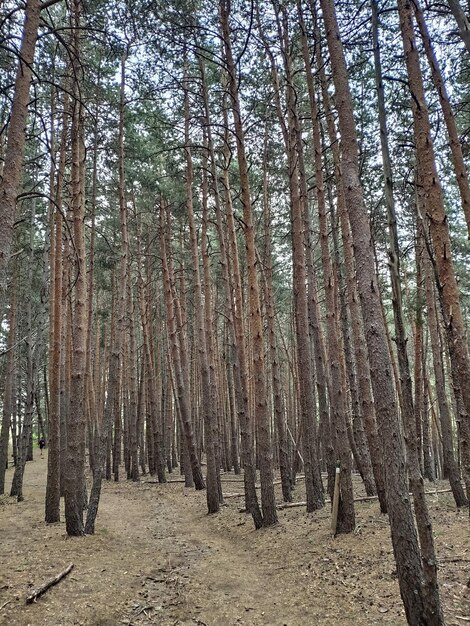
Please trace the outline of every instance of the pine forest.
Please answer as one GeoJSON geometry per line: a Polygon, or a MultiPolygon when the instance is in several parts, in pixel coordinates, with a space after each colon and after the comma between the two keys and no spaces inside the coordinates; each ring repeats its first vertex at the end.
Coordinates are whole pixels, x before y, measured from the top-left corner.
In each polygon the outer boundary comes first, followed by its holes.
{"type": "Polygon", "coordinates": [[[456,0],[0,0],[0,624],[7,626],[191,626],[437,626],[470,624],[470,1],[456,0]]]}

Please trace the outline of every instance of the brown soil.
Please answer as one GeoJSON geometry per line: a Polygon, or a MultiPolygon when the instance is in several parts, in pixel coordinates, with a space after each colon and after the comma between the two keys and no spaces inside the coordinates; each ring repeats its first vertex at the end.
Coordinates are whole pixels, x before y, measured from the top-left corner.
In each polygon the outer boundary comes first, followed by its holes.
{"type": "MultiPolygon", "coordinates": [[[[206,516],[205,493],[185,489],[182,484],[105,483],[95,536],[66,538],[64,524],[46,525],[43,518],[47,458],[39,458],[28,464],[25,479],[25,502],[18,504],[9,497],[0,497],[0,624],[6,626],[105,626],[157,624],[161,626],[205,625],[209,626],[386,625],[400,626],[406,624],[399,594],[386,517],[380,515],[377,502],[357,503],[357,531],[349,536],[329,537],[329,509],[308,516],[302,508],[282,510],[278,527],[255,531],[250,517],[238,511],[244,500],[231,497],[218,515],[206,516]],[[32,605],[25,605],[26,595],[64,569],[70,562],[75,564],[73,571],[32,605]]],[[[470,623],[470,548],[468,511],[456,512],[449,493],[429,497],[439,558],[440,584],[448,626],[470,623]]],[[[224,478],[225,493],[241,491],[243,485],[227,474],[224,478]]],[[[300,482],[295,497],[303,499],[303,488],[300,482]]]]}

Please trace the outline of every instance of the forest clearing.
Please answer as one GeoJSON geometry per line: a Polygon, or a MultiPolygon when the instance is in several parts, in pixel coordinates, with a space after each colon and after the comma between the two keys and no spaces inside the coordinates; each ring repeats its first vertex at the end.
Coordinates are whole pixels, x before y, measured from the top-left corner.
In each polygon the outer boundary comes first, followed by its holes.
{"type": "MultiPolygon", "coordinates": [[[[46,459],[38,458],[26,468],[26,500],[19,504],[4,496],[0,501],[0,625],[5,626],[143,626],[150,623],[162,626],[308,626],[370,626],[375,625],[402,626],[407,624],[400,598],[386,517],[380,514],[377,501],[358,504],[356,533],[331,538],[328,509],[307,515],[302,508],[279,511],[279,525],[256,533],[247,515],[239,512],[241,500],[227,499],[227,506],[214,516],[204,514],[204,494],[186,489],[182,483],[149,484],[150,477],[143,477],[141,482],[106,483],[99,518],[99,532],[84,539],[66,538],[64,524],[46,525],[43,521],[46,459]],[[71,574],[32,605],[26,606],[25,599],[32,589],[52,577],[72,561],[75,567],[71,574]]],[[[456,512],[449,492],[429,497],[439,560],[439,580],[448,626],[465,626],[470,617],[470,540],[465,512],[456,512]]],[[[235,475],[223,475],[224,493],[237,493],[240,483],[235,475]]],[[[296,500],[304,496],[303,482],[298,481],[296,500]]],[[[444,482],[429,489],[443,488],[444,482]]],[[[179,479],[177,472],[169,480],[179,479]]]]}

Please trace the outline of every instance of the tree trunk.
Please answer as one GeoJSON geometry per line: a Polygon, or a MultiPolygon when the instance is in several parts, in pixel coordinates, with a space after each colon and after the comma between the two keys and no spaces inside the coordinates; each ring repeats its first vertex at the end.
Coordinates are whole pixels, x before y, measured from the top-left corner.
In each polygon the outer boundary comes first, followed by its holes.
{"type": "Polygon", "coordinates": [[[271,211],[269,193],[269,179],[267,170],[268,152],[267,137],[263,165],[263,213],[265,246],[264,251],[265,301],[269,340],[269,349],[274,413],[277,432],[279,456],[279,463],[283,500],[287,502],[292,502],[292,485],[286,425],[286,419],[281,376],[280,358],[277,343],[275,324],[276,325],[273,292],[273,265],[272,252],[271,211]]]}
{"type": "Polygon", "coordinates": [[[338,212],[340,221],[347,285],[347,298],[351,319],[351,325],[354,353],[356,363],[361,414],[364,421],[366,435],[381,512],[386,514],[387,510],[385,488],[383,454],[377,430],[376,418],[371,386],[371,376],[364,331],[364,324],[362,316],[356,279],[356,272],[352,238],[343,186],[340,154],[337,139],[337,132],[329,95],[323,59],[321,53],[320,46],[317,46],[317,65],[320,78],[323,103],[325,110],[329,140],[332,148],[338,197],[338,212]]]}
{"type": "Polygon", "coordinates": [[[466,476],[470,474],[470,357],[465,328],[459,297],[459,288],[454,271],[448,223],[444,208],[443,194],[438,175],[431,132],[429,113],[425,97],[423,80],[413,24],[413,12],[410,0],[400,0],[398,4],[403,42],[410,90],[413,95],[412,104],[418,168],[418,183],[422,188],[424,212],[428,226],[433,249],[432,256],[446,331],[450,357],[454,389],[459,405],[462,450],[466,476]]]}
{"type": "Polygon", "coordinates": [[[17,322],[17,295],[18,271],[15,263],[13,270],[13,276],[10,288],[10,305],[8,323],[7,356],[5,368],[5,381],[3,391],[3,396],[2,419],[0,437],[0,495],[4,495],[5,485],[5,471],[8,466],[8,460],[11,419],[12,414],[16,400],[13,394],[16,371],[16,348],[17,322]]]}
{"type": "Polygon", "coordinates": [[[470,24],[468,19],[465,13],[460,4],[459,0],[448,0],[448,4],[451,11],[457,23],[459,29],[459,33],[463,41],[468,52],[470,53],[470,24]]]}
{"type": "Polygon", "coordinates": [[[45,522],[54,523],[60,521],[60,461],[61,455],[60,426],[61,416],[60,412],[61,378],[61,360],[63,329],[62,311],[63,271],[63,218],[61,214],[62,201],[66,156],[69,113],[69,100],[66,93],[64,99],[64,109],[59,158],[55,191],[55,199],[56,207],[54,212],[53,229],[51,236],[51,246],[53,253],[50,260],[51,272],[50,312],[51,318],[49,381],[50,386],[49,399],[48,436],[48,468],[45,504],[45,522]]]}
{"type": "Polygon", "coordinates": [[[72,105],[72,167],[71,180],[72,192],[71,203],[73,218],[73,239],[76,258],[73,321],[73,343],[69,418],[67,422],[67,456],[64,486],[66,530],[69,536],[79,536],[84,534],[83,517],[84,500],[85,430],[85,407],[84,388],[86,365],[86,323],[87,301],[86,278],[86,256],[84,226],[85,206],[83,190],[84,185],[82,165],[84,161],[83,127],[84,121],[78,81],[81,75],[80,58],[80,26],[81,0],[75,0],[72,10],[72,17],[74,64],[74,99],[72,105]]]}
{"type": "Polygon", "coordinates": [[[259,288],[256,264],[256,252],[252,205],[248,174],[244,135],[239,99],[235,65],[232,54],[229,21],[230,4],[225,0],[221,0],[219,5],[224,44],[225,58],[228,74],[228,85],[234,119],[238,164],[241,188],[241,200],[243,208],[244,232],[246,246],[247,276],[249,292],[248,298],[253,352],[255,420],[258,437],[257,444],[260,466],[261,496],[263,519],[263,526],[269,526],[278,523],[274,490],[274,481],[269,418],[267,410],[267,401],[264,360],[263,323],[260,306],[259,288]]]}
{"type": "MultiPolygon", "coordinates": [[[[20,187],[26,134],[29,93],[33,69],[33,62],[39,26],[41,4],[40,0],[27,0],[25,7],[25,17],[22,40],[18,56],[19,60],[9,124],[2,176],[0,185],[0,302],[4,302],[7,284],[8,267],[11,251],[17,197],[20,187]]],[[[4,315],[0,304],[0,318],[4,315]]]]}
{"type": "MultiPolygon", "coordinates": [[[[397,226],[393,192],[393,177],[388,144],[388,136],[378,34],[378,11],[376,2],[372,2],[375,46],[374,47],[375,71],[378,96],[380,131],[385,190],[385,194],[389,231],[389,264],[392,289],[392,302],[394,318],[395,332],[402,396],[402,416],[405,431],[408,456],[407,461],[409,471],[410,485],[413,496],[417,526],[421,547],[424,581],[423,589],[426,593],[425,617],[431,625],[444,623],[440,602],[437,575],[437,561],[435,553],[431,521],[426,500],[420,460],[421,444],[420,430],[417,426],[416,413],[421,427],[420,406],[414,406],[411,375],[407,351],[407,339],[403,314],[400,278],[400,257],[397,226]]],[[[415,366],[419,370],[421,363],[421,340],[420,336],[421,328],[416,328],[419,358],[415,366]]]]}
{"type": "MultiPolygon", "coordinates": [[[[470,237],[470,188],[469,181],[454,113],[452,109],[444,80],[435,55],[423,12],[417,0],[413,4],[413,8],[429,65],[434,86],[438,94],[447,131],[456,180],[459,190],[463,210],[467,225],[468,236],[470,237]]],[[[464,40],[470,52],[470,26],[465,15],[462,11],[466,23],[464,40]]],[[[460,8],[458,0],[448,0],[455,16],[455,11],[460,8]]]]}
{"type": "Polygon", "coordinates": [[[174,291],[172,287],[172,278],[173,272],[169,260],[169,254],[167,241],[166,216],[166,207],[162,198],[160,210],[160,241],[166,306],[170,348],[179,408],[187,450],[196,489],[200,490],[204,489],[205,485],[197,452],[191,416],[190,387],[188,378],[186,349],[184,337],[182,337],[182,328],[181,311],[176,310],[179,305],[178,298],[174,296],[174,291]]]}
{"type": "Polygon", "coordinates": [[[193,169],[189,130],[190,116],[188,86],[187,67],[185,67],[184,88],[185,134],[186,180],[186,207],[189,224],[194,296],[195,332],[195,342],[199,357],[199,365],[201,380],[203,422],[204,426],[204,443],[207,466],[206,479],[207,485],[206,496],[209,513],[219,512],[218,474],[220,469],[216,464],[214,433],[215,429],[214,422],[217,418],[216,409],[214,405],[211,388],[215,388],[215,381],[211,377],[208,354],[208,337],[206,333],[204,303],[202,299],[202,294],[196,228],[193,205],[193,169]]]}
{"type": "MultiPolygon", "coordinates": [[[[431,262],[426,249],[424,257],[424,268],[426,291],[426,307],[432,354],[436,393],[441,430],[443,455],[443,467],[444,477],[448,478],[457,508],[468,505],[461,482],[460,474],[454,451],[451,416],[447,399],[445,377],[439,338],[438,321],[433,285],[433,275],[431,262]]],[[[422,230],[422,222],[417,225],[422,230]]]]}
{"type": "Polygon", "coordinates": [[[411,507],[409,503],[402,442],[398,434],[400,430],[391,363],[381,308],[379,288],[375,266],[370,227],[365,205],[359,172],[359,153],[351,94],[349,89],[346,63],[338,28],[335,8],[332,0],[322,0],[321,3],[326,30],[336,92],[343,154],[342,164],[343,186],[353,238],[357,272],[358,287],[367,345],[379,433],[383,446],[387,500],[391,531],[401,593],[408,621],[413,626],[423,625],[425,598],[422,582],[422,567],[418,542],[411,507]]]}
{"type": "MultiPolygon", "coordinates": [[[[328,347],[327,354],[331,387],[330,400],[331,412],[336,433],[335,442],[335,448],[336,458],[341,461],[340,478],[340,497],[336,529],[336,533],[345,533],[352,532],[355,527],[354,497],[351,476],[352,467],[350,446],[348,442],[346,406],[346,391],[342,375],[340,361],[343,351],[340,344],[336,299],[336,287],[332,261],[329,246],[329,226],[327,222],[321,139],[318,114],[305,32],[303,28],[303,49],[308,88],[313,137],[315,181],[320,233],[320,241],[325,297],[328,347]]],[[[301,12],[299,16],[303,22],[301,12]]]]}

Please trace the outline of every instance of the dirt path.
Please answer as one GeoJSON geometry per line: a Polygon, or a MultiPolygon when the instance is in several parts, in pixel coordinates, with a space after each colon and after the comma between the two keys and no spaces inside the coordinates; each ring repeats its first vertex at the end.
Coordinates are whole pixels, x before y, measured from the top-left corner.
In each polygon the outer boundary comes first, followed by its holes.
{"type": "MultiPolygon", "coordinates": [[[[358,506],[358,526],[356,534],[332,540],[328,534],[328,510],[308,517],[301,509],[282,511],[279,527],[255,532],[250,519],[237,511],[242,502],[231,498],[218,516],[205,516],[205,494],[187,490],[180,484],[106,483],[95,537],[66,538],[64,524],[46,526],[43,521],[46,459],[39,459],[27,465],[25,502],[18,504],[7,497],[0,499],[0,624],[7,626],[104,626],[157,624],[161,626],[227,626],[368,625],[379,624],[398,626],[406,624],[400,600],[386,520],[379,513],[375,502],[358,506]],[[29,591],[64,569],[72,561],[76,566],[70,575],[30,607],[23,602],[29,591]]],[[[467,513],[456,514],[449,499],[441,496],[433,510],[441,565],[440,574],[448,625],[464,624],[470,616],[469,590],[466,585],[469,577],[470,553],[467,513]]],[[[241,484],[232,482],[225,491],[237,491],[241,484]]]]}

